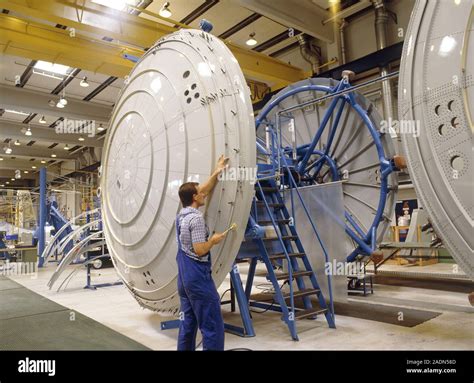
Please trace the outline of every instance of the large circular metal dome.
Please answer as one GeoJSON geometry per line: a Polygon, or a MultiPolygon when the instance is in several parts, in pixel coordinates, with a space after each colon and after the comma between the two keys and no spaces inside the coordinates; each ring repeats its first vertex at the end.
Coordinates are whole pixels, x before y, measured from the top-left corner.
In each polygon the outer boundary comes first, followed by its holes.
{"type": "MultiPolygon", "coordinates": [[[[175,218],[181,207],[178,195],[180,184],[190,181],[203,182],[208,178],[220,154],[230,157],[229,166],[235,168],[255,168],[255,128],[249,90],[236,59],[221,41],[208,33],[196,30],[181,30],[158,41],[137,64],[129,76],[116,104],[107,136],[102,162],[103,217],[105,236],[111,256],[117,271],[130,291],[142,306],[157,311],[174,314],[178,311],[175,218]]],[[[220,181],[206,205],[205,215],[210,231],[223,231],[233,222],[237,223],[238,230],[231,232],[224,241],[212,250],[213,277],[218,286],[229,271],[242,241],[254,192],[251,181],[220,181]]]]}
{"type": "Polygon", "coordinates": [[[420,135],[401,134],[408,161],[409,171],[418,196],[427,212],[435,230],[452,256],[470,277],[474,279],[474,199],[473,195],[474,177],[473,147],[474,73],[474,39],[473,30],[474,12],[472,0],[455,2],[418,0],[413,11],[403,51],[399,87],[399,115],[401,120],[420,122],[420,135]]]}

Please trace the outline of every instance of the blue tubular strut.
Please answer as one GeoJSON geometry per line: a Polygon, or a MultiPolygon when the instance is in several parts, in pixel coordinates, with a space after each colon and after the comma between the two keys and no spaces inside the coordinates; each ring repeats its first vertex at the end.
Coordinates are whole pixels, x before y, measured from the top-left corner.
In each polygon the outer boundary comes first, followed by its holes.
{"type": "MultiPolygon", "coordinates": [[[[286,93],[278,96],[264,107],[256,119],[256,130],[261,124],[266,125],[266,129],[273,129],[272,124],[266,119],[270,112],[284,100],[298,93],[312,91],[324,92],[329,94],[344,91],[342,95],[337,95],[331,102],[311,143],[297,147],[298,163],[296,170],[302,175],[316,167],[315,177],[319,172],[325,162],[328,166],[334,181],[340,179],[338,166],[329,154],[336,131],[346,103],[352,107],[361,118],[372,136],[378,155],[381,173],[379,203],[373,220],[366,234],[349,213],[345,212],[346,224],[346,232],[355,243],[357,247],[347,258],[347,262],[353,262],[359,254],[370,255],[376,250],[376,235],[378,226],[383,218],[387,197],[389,192],[388,177],[395,169],[391,162],[385,156],[384,150],[379,133],[365,111],[356,101],[354,93],[350,92],[351,86],[345,78],[334,87],[318,85],[306,85],[292,89],[286,93]],[[329,134],[327,144],[323,151],[314,149],[321,138],[324,130],[340,99],[342,100],[329,134]],[[309,159],[315,154],[321,156],[314,162],[307,167],[309,159]]],[[[278,163],[277,158],[280,154],[286,163],[285,153],[279,154],[275,149],[276,133],[272,130],[271,139],[271,153],[266,150],[265,143],[261,138],[257,138],[257,146],[258,152],[270,157],[274,166],[278,163]]]]}

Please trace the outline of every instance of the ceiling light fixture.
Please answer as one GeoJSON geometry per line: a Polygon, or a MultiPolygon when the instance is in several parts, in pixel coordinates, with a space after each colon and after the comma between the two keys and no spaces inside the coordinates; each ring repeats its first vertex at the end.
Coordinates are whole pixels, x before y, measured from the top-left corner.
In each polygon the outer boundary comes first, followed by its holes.
{"type": "Polygon", "coordinates": [[[250,46],[254,46],[258,43],[256,39],[255,38],[256,33],[254,32],[253,32],[249,34],[249,38],[246,42],[246,45],[250,46]]]}
{"type": "Polygon", "coordinates": [[[39,161],[43,164],[45,164],[47,162],[44,160],[39,161]]]}
{"type": "Polygon", "coordinates": [[[5,153],[7,154],[11,154],[12,152],[12,150],[10,146],[10,143],[8,143],[8,146],[6,146],[3,148],[5,153]]]}
{"type": "Polygon", "coordinates": [[[59,102],[61,104],[64,106],[65,106],[69,103],[68,102],[64,95],[60,97],[59,102]]]}
{"type": "Polygon", "coordinates": [[[39,121],[40,124],[46,124],[46,121],[44,116],[42,116],[39,121]]]}
{"type": "Polygon", "coordinates": [[[99,127],[96,129],[100,132],[103,131],[105,129],[102,124],[99,124],[99,127]]]}
{"type": "Polygon", "coordinates": [[[70,149],[67,143],[64,147],[64,150],[68,151],[70,149]]]}
{"type": "Polygon", "coordinates": [[[34,165],[33,164],[32,169],[36,169],[37,167],[34,165]]]}
{"type": "Polygon", "coordinates": [[[24,170],[24,174],[28,174],[30,172],[28,170],[24,170]]]}
{"type": "Polygon", "coordinates": [[[15,147],[16,146],[20,146],[21,144],[18,139],[14,142],[15,147]]]}
{"type": "Polygon", "coordinates": [[[32,136],[31,128],[29,126],[28,128],[25,132],[25,135],[28,136],[32,136]]]}
{"type": "Polygon", "coordinates": [[[51,156],[52,158],[56,158],[58,156],[54,153],[52,153],[51,156]]]}
{"type": "Polygon", "coordinates": [[[159,12],[159,15],[165,18],[167,18],[171,17],[172,13],[169,8],[170,4],[170,2],[165,2],[161,8],[159,12]]]}
{"type": "Polygon", "coordinates": [[[80,82],[80,86],[85,88],[90,86],[89,85],[89,84],[87,80],[87,76],[85,76],[80,82]]]}
{"type": "Polygon", "coordinates": [[[83,141],[85,140],[84,137],[83,138],[82,136],[77,139],[82,142],[83,141]]]}

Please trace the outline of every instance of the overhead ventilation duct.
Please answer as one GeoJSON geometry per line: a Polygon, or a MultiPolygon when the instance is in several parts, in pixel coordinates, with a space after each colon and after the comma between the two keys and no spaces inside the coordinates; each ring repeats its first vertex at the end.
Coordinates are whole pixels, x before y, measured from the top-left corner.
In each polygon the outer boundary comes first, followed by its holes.
{"type": "Polygon", "coordinates": [[[319,74],[319,69],[321,65],[321,52],[319,47],[314,44],[314,39],[306,35],[298,35],[297,39],[300,45],[300,50],[301,54],[305,61],[310,62],[313,74],[314,75],[319,74]]]}

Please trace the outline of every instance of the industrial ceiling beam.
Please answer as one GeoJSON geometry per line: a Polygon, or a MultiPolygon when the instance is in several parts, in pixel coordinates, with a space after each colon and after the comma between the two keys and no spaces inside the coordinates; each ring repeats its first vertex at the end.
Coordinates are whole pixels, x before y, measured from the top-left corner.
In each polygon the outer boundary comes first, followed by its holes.
{"type": "Polygon", "coordinates": [[[297,29],[314,37],[329,43],[334,42],[334,32],[332,24],[323,25],[323,21],[328,19],[332,16],[331,13],[308,1],[294,0],[233,0],[240,5],[252,11],[265,16],[270,19],[285,26],[297,29]]]}
{"type": "MultiPolygon", "coordinates": [[[[133,63],[123,58],[124,53],[139,57],[161,37],[176,30],[163,24],[96,4],[88,0],[81,2],[42,0],[14,0],[8,1],[0,0],[0,7],[20,14],[22,19],[10,15],[0,14],[0,50],[7,54],[59,63],[81,69],[118,77],[125,77],[133,67],[133,63]],[[55,28],[42,22],[66,25],[66,30],[55,28]],[[113,43],[102,40],[104,36],[114,38],[113,43]],[[74,37],[72,37],[70,28],[74,28],[74,37]]],[[[270,57],[229,43],[228,46],[236,57],[245,75],[252,79],[269,83],[274,89],[306,78],[308,74],[302,70],[270,57]]]]}
{"type": "Polygon", "coordinates": [[[35,180],[25,179],[21,179],[13,181],[12,181],[8,178],[0,178],[0,186],[3,189],[30,189],[34,187],[36,183],[35,180]],[[4,185],[3,188],[1,185],[4,185]]]}
{"type": "Polygon", "coordinates": [[[44,141],[54,143],[67,144],[71,147],[77,145],[89,147],[103,147],[103,140],[99,140],[95,138],[88,138],[88,135],[74,134],[56,133],[55,129],[47,127],[41,127],[37,125],[31,127],[32,136],[26,136],[21,132],[21,128],[25,128],[25,124],[14,122],[9,122],[4,120],[0,120],[0,141],[3,141],[8,138],[12,139],[14,141],[18,139],[22,141],[26,140],[33,141],[44,141]],[[84,138],[84,141],[77,140],[80,136],[84,138]]]}
{"type": "Polygon", "coordinates": [[[13,160],[8,157],[2,157],[0,158],[4,158],[4,159],[0,161],[0,168],[3,169],[7,169],[14,170],[18,169],[22,170],[26,170],[34,172],[36,170],[31,168],[33,167],[31,166],[36,166],[37,170],[42,166],[44,166],[44,164],[40,164],[40,161],[31,161],[23,159],[20,159],[16,158],[13,160]]]}
{"type": "Polygon", "coordinates": [[[57,101],[57,97],[47,93],[27,89],[8,86],[0,84],[1,104],[2,109],[10,109],[18,111],[31,112],[37,113],[41,115],[60,115],[66,118],[77,120],[93,120],[97,123],[107,124],[113,108],[105,105],[93,104],[85,101],[68,98],[68,103],[66,107],[62,109],[51,107],[48,103],[49,99],[57,101]]]}
{"type": "MultiPolygon", "coordinates": [[[[13,149],[11,154],[6,155],[2,149],[0,152],[0,156],[4,157],[8,156],[9,158],[13,157],[23,159],[31,159],[44,160],[48,161],[52,160],[59,161],[69,161],[75,159],[74,155],[69,155],[67,151],[63,150],[62,148],[58,148],[57,150],[45,148],[38,148],[26,146],[19,146],[9,145],[13,149]],[[57,155],[57,157],[50,157],[53,153],[57,155]]],[[[0,149],[5,145],[3,143],[0,149]]],[[[0,166],[3,167],[1,163],[0,162],[0,166]]]]}
{"type": "Polygon", "coordinates": [[[25,179],[36,180],[37,178],[37,174],[36,174],[31,171],[31,167],[30,169],[21,169],[17,168],[13,169],[5,169],[1,168],[0,171],[0,179],[10,179],[15,177],[15,170],[21,170],[21,179],[25,179]],[[26,174],[24,173],[25,170],[29,172],[26,174]]]}

